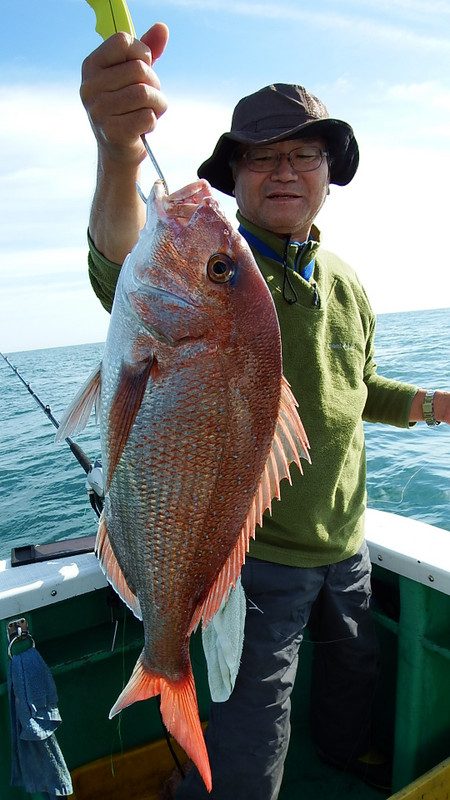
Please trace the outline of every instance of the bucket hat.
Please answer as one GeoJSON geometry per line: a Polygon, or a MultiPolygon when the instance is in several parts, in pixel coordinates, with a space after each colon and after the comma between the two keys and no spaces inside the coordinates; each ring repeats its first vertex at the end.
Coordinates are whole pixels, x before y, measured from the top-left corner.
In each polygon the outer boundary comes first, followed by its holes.
{"type": "Polygon", "coordinates": [[[239,101],[234,110],[232,119],[231,130],[220,137],[212,154],[198,169],[198,177],[207,179],[213,187],[231,196],[234,189],[234,181],[230,164],[230,158],[237,145],[264,145],[302,136],[321,137],[326,141],[330,159],[330,182],[339,185],[347,185],[352,179],[359,163],[359,149],[351,126],[343,121],[329,117],[328,111],[322,102],[303,87],[298,85],[276,83],[263,88],[239,101]]]}

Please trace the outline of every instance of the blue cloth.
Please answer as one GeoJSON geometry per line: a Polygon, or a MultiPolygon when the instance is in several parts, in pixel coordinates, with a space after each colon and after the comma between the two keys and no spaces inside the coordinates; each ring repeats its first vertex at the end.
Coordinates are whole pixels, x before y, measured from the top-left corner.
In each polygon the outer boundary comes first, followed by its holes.
{"type": "Polygon", "coordinates": [[[56,687],[50,670],[35,648],[30,648],[11,658],[8,682],[10,700],[12,752],[11,785],[24,788],[29,793],[42,792],[51,800],[60,796],[67,796],[73,792],[71,778],[54,733],[61,722],[58,706],[56,687]]]}

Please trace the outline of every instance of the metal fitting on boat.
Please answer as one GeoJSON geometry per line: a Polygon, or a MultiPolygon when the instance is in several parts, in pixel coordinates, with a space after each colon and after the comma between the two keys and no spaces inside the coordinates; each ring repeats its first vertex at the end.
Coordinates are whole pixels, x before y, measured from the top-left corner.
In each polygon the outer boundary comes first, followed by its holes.
{"type": "Polygon", "coordinates": [[[7,626],[7,632],[9,644],[8,647],[8,655],[12,660],[12,648],[15,643],[19,641],[23,641],[25,639],[30,639],[31,647],[35,647],[35,641],[29,632],[27,619],[22,618],[10,622],[7,626]]]}

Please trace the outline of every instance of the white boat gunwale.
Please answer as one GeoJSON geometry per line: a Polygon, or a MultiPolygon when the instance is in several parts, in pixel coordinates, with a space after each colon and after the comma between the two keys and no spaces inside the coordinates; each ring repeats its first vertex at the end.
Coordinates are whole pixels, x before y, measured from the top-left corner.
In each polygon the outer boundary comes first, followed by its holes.
{"type": "MultiPolygon", "coordinates": [[[[372,562],[386,569],[450,596],[450,532],[427,523],[383,511],[368,508],[366,516],[366,535],[372,562]]],[[[75,555],[12,568],[10,559],[0,560],[0,618],[4,619],[106,587],[107,581],[100,568],[96,557],[93,552],[75,555]]]]}

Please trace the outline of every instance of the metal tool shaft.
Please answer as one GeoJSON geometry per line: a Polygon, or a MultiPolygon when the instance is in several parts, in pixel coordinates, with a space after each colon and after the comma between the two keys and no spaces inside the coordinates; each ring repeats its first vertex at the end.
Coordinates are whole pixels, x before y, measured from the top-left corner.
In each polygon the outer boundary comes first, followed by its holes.
{"type": "Polygon", "coordinates": [[[165,190],[168,195],[169,191],[167,183],[156,159],[154,156],[145,136],[146,135],[142,135],[141,137],[145,148],[148,155],[159,177],[163,184],[165,190]]]}

